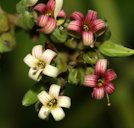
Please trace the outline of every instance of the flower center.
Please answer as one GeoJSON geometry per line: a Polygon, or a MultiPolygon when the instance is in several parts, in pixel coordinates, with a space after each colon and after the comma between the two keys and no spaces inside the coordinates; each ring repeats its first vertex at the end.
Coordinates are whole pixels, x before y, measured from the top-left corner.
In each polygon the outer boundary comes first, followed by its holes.
{"type": "Polygon", "coordinates": [[[102,87],[104,83],[104,79],[101,75],[98,79],[97,84],[100,88],[101,85],[102,87]]]}
{"type": "Polygon", "coordinates": [[[89,31],[90,27],[86,24],[85,23],[83,27],[84,31],[89,31]]]}
{"type": "Polygon", "coordinates": [[[50,17],[53,17],[53,15],[52,11],[47,11],[45,14],[50,17]]]}
{"type": "Polygon", "coordinates": [[[40,60],[39,60],[36,65],[38,65],[36,66],[40,69],[44,69],[46,64],[44,61],[40,60]]]}
{"type": "Polygon", "coordinates": [[[54,98],[50,100],[47,104],[48,107],[53,108],[57,106],[57,100],[58,99],[54,98]]]}

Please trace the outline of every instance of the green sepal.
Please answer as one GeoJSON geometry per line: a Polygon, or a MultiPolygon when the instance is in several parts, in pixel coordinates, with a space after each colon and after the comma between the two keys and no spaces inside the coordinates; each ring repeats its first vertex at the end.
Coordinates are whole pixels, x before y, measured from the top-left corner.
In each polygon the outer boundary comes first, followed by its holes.
{"type": "Polygon", "coordinates": [[[66,40],[68,36],[67,32],[65,31],[67,30],[62,29],[64,30],[60,30],[60,28],[56,28],[52,34],[51,33],[50,37],[53,42],[60,43],[64,43],[66,40]]]}
{"type": "Polygon", "coordinates": [[[34,85],[31,89],[26,92],[23,98],[22,103],[23,106],[29,106],[35,104],[38,100],[37,96],[40,91],[43,90],[43,87],[38,85],[34,85]]]}
{"type": "Polygon", "coordinates": [[[57,69],[58,67],[59,74],[67,71],[67,55],[64,53],[59,53],[56,58],[55,61],[57,69]]]}
{"type": "Polygon", "coordinates": [[[134,50],[123,46],[119,44],[114,43],[110,41],[105,41],[104,43],[99,46],[99,51],[103,54],[107,56],[114,57],[122,57],[129,56],[134,54],[134,50]]]}
{"type": "Polygon", "coordinates": [[[66,46],[72,49],[75,49],[77,46],[77,40],[73,38],[69,39],[65,42],[65,44],[66,46]]]}
{"type": "Polygon", "coordinates": [[[68,82],[71,84],[78,84],[79,83],[78,74],[78,70],[76,69],[70,68],[69,71],[68,82]]]}

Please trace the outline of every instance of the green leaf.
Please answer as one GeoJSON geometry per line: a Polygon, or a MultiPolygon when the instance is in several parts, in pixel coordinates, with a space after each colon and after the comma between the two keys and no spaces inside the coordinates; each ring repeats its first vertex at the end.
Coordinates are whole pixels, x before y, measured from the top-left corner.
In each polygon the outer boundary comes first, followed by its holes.
{"type": "Polygon", "coordinates": [[[121,45],[114,43],[110,41],[105,41],[101,46],[100,44],[99,50],[101,53],[107,56],[114,57],[120,57],[129,56],[134,54],[134,50],[133,49],[127,48],[121,45]]]}
{"type": "Polygon", "coordinates": [[[26,92],[23,98],[22,103],[23,106],[29,106],[37,102],[38,98],[37,97],[38,93],[41,91],[41,87],[37,85],[34,85],[33,88],[32,88],[26,92]]]}

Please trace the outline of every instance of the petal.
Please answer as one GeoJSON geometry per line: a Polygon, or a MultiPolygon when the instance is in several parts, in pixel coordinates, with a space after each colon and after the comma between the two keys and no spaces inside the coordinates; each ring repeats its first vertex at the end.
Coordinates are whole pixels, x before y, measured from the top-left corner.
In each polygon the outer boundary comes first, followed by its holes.
{"type": "Polygon", "coordinates": [[[58,98],[60,92],[60,88],[62,88],[58,85],[54,84],[52,84],[49,89],[49,95],[51,95],[53,97],[58,98]]]}
{"type": "Polygon", "coordinates": [[[62,8],[63,4],[63,0],[55,0],[55,4],[54,15],[55,20],[56,19],[58,15],[62,8]]]}
{"type": "Polygon", "coordinates": [[[95,33],[96,31],[96,34],[100,36],[101,35],[105,32],[106,28],[106,25],[104,21],[100,19],[96,19],[98,20],[94,20],[91,24],[92,29],[95,33]]]}
{"type": "Polygon", "coordinates": [[[49,108],[48,108],[44,106],[42,106],[40,110],[38,115],[39,117],[39,118],[43,119],[47,119],[48,115],[49,117],[50,112],[49,108]]]}
{"type": "Polygon", "coordinates": [[[77,20],[73,21],[71,21],[68,26],[67,29],[71,31],[74,31],[80,33],[82,32],[82,22],[77,20]]]}
{"type": "Polygon", "coordinates": [[[104,74],[106,70],[107,66],[107,60],[105,59],[101,59],[97,61],[95,68],[95,72],[97,75],[100,74],[104,74]]]}
{"type": "Polygon", "coordinates": [[[46,91],[42,91],[37,95],[39,96],[37,96],[40,102],[45,106],[52,98],[46,91]]]}
{"type": "Polygon", "coordinates": [[[51,65],[47,64],[44,69],[43,72],[43,74],[48,75],[46,76],[55,77],[53,78],[57,77],[58,73],[58,68],[55,67],[51,65]]]}
{"type": "Polygon", "coordinates": [[[83,39],[83,44],[86,46],[90,46],[92,49],[94,46],[94,36],[92,32],[91,31],[89,32],[84,31],[82,34],[84,35],[82,35],[83,39]]]}
{"type": "Polygon", "coordinates": [[[97,76],[95,75],[87,75],[85,78],[84,85],[91,87],[95,87],[97,83],[97,76]]]}
{"type": "Polygon", "coordinates": [[[41,29],[41,31],[47,34],[51,33],[53,30],[54,32],[54,30],[56,27],[56,22],[54,18],[49,17],[47,22],[45,26],[41,29]]]}
{"type": "Polygon", "coordinates": [[[37,21],[37,25],[41,27],[43,27],[47,24],[48,20],[48,16],[46,15],[43,15],[39,16],[39,17],[37,21]]]}
{"type": "Polygon", "coordinates": [[[92,93],[92,97],[98,100],[102,99],[104,96],[104,88],[102,87],[98,87],[100,88],[94,88],[92,93]]]}
{"type": "Polygon", "coordinates": [[[62,108],[56,108],[52,110],[51,109],[51,113],[55,120],[58,121],[62,120],[65,116],[65,114],[62,108]]]}
{"type": "Polygon", "coordinates": [[[108,83],[105,88],[105,89],[108,94],[112,94],[114,92],[115,88],[114,84],[110,83],[108,83]]]}
{"type": "Polygon", "coordinates": [[[71,98],[66,96],[59,96],[58,101],[58,106],[61,107],[70,108],[71,104],[71,98]]]}
{"type": "Polygon", "coordinates": [[[54,12],[55,6],[55,0],[48,0],[47,4],[47,8],[54,12]]]}
{"type": "Polygon", "coordinates": [[[36,81],[40,81],[42,77],[42,69],[38,70],[35,68],[31,68],[29,71],[28,76],[29,74],[29,77],[36,81]]]}
{"type": "Polygon", "coordinates": [[[96,19],[97,17],[97,12],[92,10],[89,10],[88,13],[85,18],[84,23],[90,23],[91,21],[96,19]]]}
{"type": "Polygon", "coordinates": [[[60,18],[66,18],[66,15],[64,10],[61,10],[58,15],[57,17],[60,18]]]}
{"type": "Polygon", "coordinates": [[[43,56],[43,59],[48,65],[56,55],[56,52],[53,51],[49,49],[45,50],[45,51],[42,56],[43,56]]]}
{"type": "Polygon", "coordinates": [[[74,20],[80,20],[81,21],[84,17],[85,16],[81,13],[82,12],[76,11],[71,14],[70,18],[74,20]]]}
{"type": "Polygon", "coordinates": [[[46,6],[44,3],[41,3],[37,4],[34,8],[34,10],[39,11],[37,12],[44,13],[45,12],[46,6]]]}
{"type": "Polygon", "coordinates": [[[35,67],[37,62],[38,62],[38,59],[37,59],[33,56],[30,54],[29,54],[22,60],[30,67],[35,67]]]}
{"type": "Polygon", "coordinates": [[[43,53],[43,46],[41,45],[37,45],[33,47],[32,51],[32,55],[36,58],[41,58],[43,53]]]}
{"type": "Polygon", "coordinates": [[[115,72],[111,69],[107,70],[107,71],[105,75],[106,81],[108,81],[108,82],[113,80],[116,79],[117,76],[115,72]]]}

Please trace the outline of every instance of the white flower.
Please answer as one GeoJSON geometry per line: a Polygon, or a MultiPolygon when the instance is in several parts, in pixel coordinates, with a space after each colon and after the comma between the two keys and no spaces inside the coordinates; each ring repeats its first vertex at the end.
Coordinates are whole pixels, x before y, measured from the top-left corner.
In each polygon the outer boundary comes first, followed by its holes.
{"type": "Polygon", "coordinates": [[[38,116],[40,117],[38,118],[45,119],[49,116],[50,112],[51,113],[55,120],[58,121],[62,120],[65,116],[65,114],[62,108],[60,107],[70,108],[71,104],[71,99],[69,97],[65,96],[59,96],[60,88],[60,86],[58,85],[53,84],[50,86],[49,93],[45,92],[47,91],[42,91],[42,92],[38,94],[38,98],[39,100],[43,105],[40,110],[38,116]]]}
{"type": "Polygon", "coordinates": [[[56,54],[55,52],[49,49],[46,49],[44,52],[43,47],[42,45],[37,45],[33,47],[32,51],[32,55],[30,54],[29,54],[24,58],[24,62],[30,67],[29,73],[29,77],[37,81],[40,81],[42,77],[43,74],[51,77],[56,77],[58,74],[58,69],[55,67],[51,65],[50,64],[50,63],[55,56],[56,54]]]}

